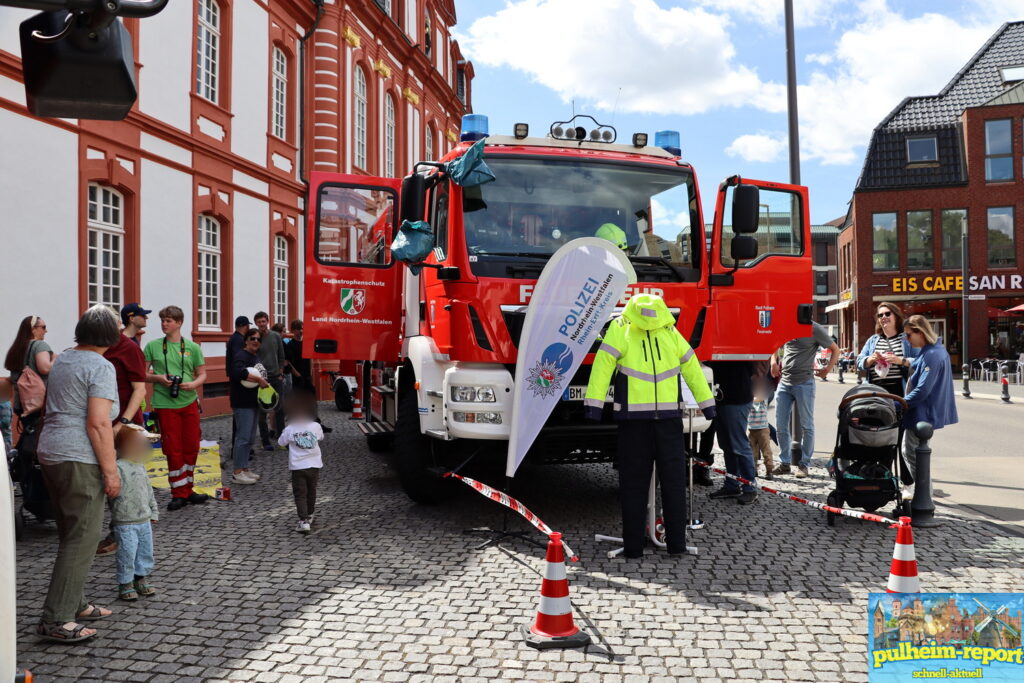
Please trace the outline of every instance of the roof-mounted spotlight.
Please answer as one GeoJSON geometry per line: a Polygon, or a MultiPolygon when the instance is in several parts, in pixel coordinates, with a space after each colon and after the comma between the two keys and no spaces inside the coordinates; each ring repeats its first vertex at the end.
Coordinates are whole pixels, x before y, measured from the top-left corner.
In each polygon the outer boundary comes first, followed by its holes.
{"type": "Polygon", "coordinates": [[[633,146],[641,148],[647,146],[648,140],[648,134],[644,133],[634,133],[632,137],[632,142],[633,146]]]}
{"type": "Polygon", "coordinates": [[[586,115],[577,115],[568,121],[552,123],[549,131],[550,137],[560,140],[571,140],[583,142],[613,143],[618,135],[613,127],[599,123],[593,117],[586,115]],[[589,123],[586,127],[577,123],[589,123]]]}
{"type": "Polygon", "coordinates": [[[527,137],[529,132],[529,127],[527,123],[514,123],[514,137],[517,139],[523,139],[527,137]]]}

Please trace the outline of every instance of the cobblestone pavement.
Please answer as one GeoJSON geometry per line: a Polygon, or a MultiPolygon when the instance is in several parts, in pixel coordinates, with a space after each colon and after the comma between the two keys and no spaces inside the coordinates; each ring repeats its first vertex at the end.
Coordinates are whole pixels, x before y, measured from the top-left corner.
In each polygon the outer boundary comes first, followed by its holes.
{"type": "MultiPolygon", "coordinates": [[[[608,560],[594,532],[619,532],[615,476],[610,466],[525,467],[516,483],[522,500],[555,529],[561,530],[583,561],[569,569],[578,622],[598,643],[587,650],[535,651],[523,645],[517,630],[534,618],[540,581],[528,567],[541,568],[543,551],[521,542],[474,552],[462,528],[501,522],[500,508],[467,489],[456,501],[437,507],[416,507],[401,493],[387,457],[371,454],[348,417],[324,406],[325,419],[336,429],[326,443],[316,532],[308,537],[296,535],[285,453],[259,454],[253,467],[265,476],[257,486],[234,488],[235,501],[166,512],[156,530],[156,597],[129,604],[115,601],[114,557],[97,558],[88,589],[90,599],[118,610],[93,641],[71,646],[41,643],[33,635],[57,542],[53,524],[30,523],[27,537],[17,545],[20,665],[30,667],[41,681],[384,681],[466,681],[490,679],[554,681],[714,681],[738,679],[781,681],[866,681],[866,593],[885,589],[895,532],[882,525],[844,518],[829,529],[822,513],[766,495],[751,507],[707,499],[701,488],[697,510],[708,526],[687,539],[701,554],[677,559],[649,552],[643,561],[608,560]]],[[[942,527],[915,533],[922,584],[929,591],[1024,591],[1024,540],[983,522],[953,519],[942,527]]],[[[777,487],[823,501],[830,486],[819,458],[808,480],[778,479],[777,487]]],[[[221,417],[203,422],[204,437],[227,441],[231,422],[221,417]]]]}

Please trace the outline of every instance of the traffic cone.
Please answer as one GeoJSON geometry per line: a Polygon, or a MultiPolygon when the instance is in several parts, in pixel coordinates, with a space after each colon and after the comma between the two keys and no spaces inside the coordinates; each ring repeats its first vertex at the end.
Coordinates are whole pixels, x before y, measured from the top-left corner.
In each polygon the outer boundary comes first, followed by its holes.
{"type": "Polygon", "coordinates": [[[350,416],[350,420],[363,419],[363,415],[362,404],[361,399],[358,393],[353,398],[353,403],[352,412],[350,416]]]}
{"type": "Polygon", "coordinates": [[[545,560],[546,564],[537,614],[534,624],[530,627],[523,626],[522,631],[526,644],[537,649],[564,648],[580,647],[589,644],[591,638],[574,624],[565,567],[564,552],[560,533],[555,532],[550,535],[545,560]]]}
{"type": "Polygon", "coordinates": [[[887,589],[888,593],[920,593],[921,591],[913,540],[910,517],[900,517],[900,524],[896,526],[897,532],[887,589]]]}

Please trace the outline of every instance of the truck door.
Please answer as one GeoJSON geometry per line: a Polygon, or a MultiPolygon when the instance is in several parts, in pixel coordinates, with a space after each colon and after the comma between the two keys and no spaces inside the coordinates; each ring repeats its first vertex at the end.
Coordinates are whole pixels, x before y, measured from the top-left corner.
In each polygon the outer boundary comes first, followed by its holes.
{"type": "Polygon", "coordinates": [[[750,360],[765,359],[789,339],[811,335],[810,324],[813,310],[811,245],[808,196],[806,187],[732,177],[719,186],[711,246],[709,329],[713,331],[711,359],[716,360],[750,360]],[[746,198],[748,207],[756,206],[756,231],[751,213],[745,227],[735,226],[739,230],[755,230],[747,233],[737,233],[726,214],[733,209],[738,194],[740,204],[746,198]]]}
{"type": "Polygon", "coordinates": [[[304,331],[304,352],[313,358],[324,357],[346,360],[397,360],[400,351],[402,266],[391,257],[390,246],[396,227],[401,180],[314,172],[310,176],[305,272],[304,331]]]}

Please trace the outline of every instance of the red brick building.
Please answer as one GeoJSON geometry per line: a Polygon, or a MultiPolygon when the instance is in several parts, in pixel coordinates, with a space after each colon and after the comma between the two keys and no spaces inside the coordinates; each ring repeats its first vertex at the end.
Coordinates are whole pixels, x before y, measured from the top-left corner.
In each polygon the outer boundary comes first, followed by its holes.
{"type": "Polygon", "coordinates": [[[876,305],[883,300],[899,304],[906,314],[923,314],[938,329],[958,366],[965,358],[999,357],[1016,359],[1024,350],[1024,315],[1005,312],[1024,301],[1024,21],[1004,24],[938,95],[907,98],[874,130],[844,229],[839,237],[839,301],[833,308],[840,313],[840,345],[858,349],[874,331],[876,305]],[[961,235],[966,230],[968,262],[965,274],[961,260],[961,235]],[[966,354],[962,353],[962,327],[965,308],[969,327],[966,354]]]}

